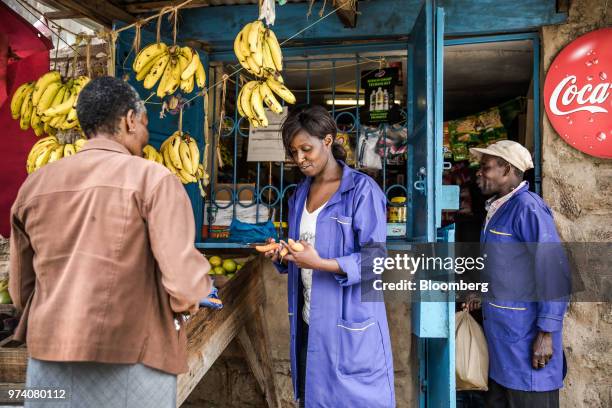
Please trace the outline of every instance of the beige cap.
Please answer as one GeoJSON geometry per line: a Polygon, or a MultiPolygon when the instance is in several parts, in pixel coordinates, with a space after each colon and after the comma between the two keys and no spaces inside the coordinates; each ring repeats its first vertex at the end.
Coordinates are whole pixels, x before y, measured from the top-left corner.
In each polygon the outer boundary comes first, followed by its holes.
{"type": "Polygon", "coordinates": [[[530,152],[523,146],[516,142],[508,140],[502,140],[483,148],[470,148],[470,153],[479,159],[485,154],[502,158],[520,170],[524,172],[534,167],[530,152]]]}

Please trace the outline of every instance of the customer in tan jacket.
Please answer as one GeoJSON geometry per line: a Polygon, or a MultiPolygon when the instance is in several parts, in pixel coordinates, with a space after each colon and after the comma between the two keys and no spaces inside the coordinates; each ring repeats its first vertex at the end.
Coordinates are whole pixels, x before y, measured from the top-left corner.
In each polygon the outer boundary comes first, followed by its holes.
{"type": "Polygon", "coordinates": [[[142,158],[142,148],[148,143],[147,116],[144,104],[132,86],[116,78],[102,77],[91,81],[80,93],[77,112],[81,128],[90,140],[78,154],[49,164],[30,175],[20,190],[11,212],[10,295],[23,315],[15,337],[26,341],[30,357],[27,378],[27,387],[62,390],[71,407],[175,407],[176,375],[187,370],[184,332],[175,328],[174,317],[179,314],[196,312],[199,302],[211,291],[210,264],[194,247],[195,225],[190,201],[180,181],[163,166],[142,158]]]}

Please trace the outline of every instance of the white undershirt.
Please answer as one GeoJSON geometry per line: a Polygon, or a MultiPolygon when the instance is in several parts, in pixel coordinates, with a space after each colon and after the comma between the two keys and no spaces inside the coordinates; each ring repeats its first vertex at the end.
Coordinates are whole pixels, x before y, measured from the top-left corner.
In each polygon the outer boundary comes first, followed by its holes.
{"type": "MultiPolygon", "coordinates": [[[[316,225],[318,215],[325,206],[326,202],[312,213],[308,212],[307,207],[305,203],[300,222],[300,240],[304,240],[313,246],[315,245],[316,225]]],[[[301,268],[301,278],[303,286],[303,290],[304,304],[302,312],[302,316],[304,321],[309,325],[311,292],[312,284],[312,279],[313,269],[307,269],[301,268]]]]}

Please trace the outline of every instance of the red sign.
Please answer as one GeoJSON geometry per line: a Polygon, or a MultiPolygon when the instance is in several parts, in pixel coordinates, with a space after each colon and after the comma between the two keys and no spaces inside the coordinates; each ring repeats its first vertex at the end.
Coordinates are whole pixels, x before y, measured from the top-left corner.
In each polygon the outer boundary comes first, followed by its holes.
{"type": "Polygon", "coordinates": [[[549,119],[554,128],[565,141],[575,148],[589,155],[602,158],[612,158],[612,28],[604,28],[581,36],[564,48],[556,57],[550,67],[545,80],[544,91],[545,108],[549,119]]]}

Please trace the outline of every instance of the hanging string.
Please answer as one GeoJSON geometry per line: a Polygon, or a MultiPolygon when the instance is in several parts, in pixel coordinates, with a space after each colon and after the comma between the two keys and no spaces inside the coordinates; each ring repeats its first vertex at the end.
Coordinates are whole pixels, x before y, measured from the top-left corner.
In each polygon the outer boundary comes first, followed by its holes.
{"type": "Polygon", "coordinates": [[[87,75],[90,79],[92,77],[91,58],[91,37],[88,36],[86,40],[86,65],[87,75]]]}
{"type": "Polygon", "coordinates": [[[178,9],[174,9],[169,17],[172,17],[172,15],[174,20],[173,29],[173,45],[176,45],[177,40],[177,36],[178,16],[178,9]]]}
{"type": "Polygon", "coordinates": [[[158,17],[157,26],[157,30],[156,42],[159,44],[161,41],[161,24],[164,13],[165,14],[172,11],[174,7],[169,6],[165,6],[159,14],[158,17]]]}
{"type": "Polygon", "coordinates": [[[61,26],[58,31],[58,38],[57,45],[55,51],[55,57],[53,70],[55,71],[57,69],[58,59],[59,48],[61,32],[61,26]]]}
{"type": "Polygon", "coordinates": [[[221,137],[225,116],[225,106],[227,86],[227,81],[230,77],[224,73],[222,77],[222,93],[220,107],[221,105],[218,129],[216,140],[216,149],[217,159],[219,164],[219,168],[222,168],[224,164],[222,160],[221,153],[220,145],[221,137]]]}
{"type": "Polygon", "coordinates": [[[323,6],[322,7],[319,13],[319,17],[322,17],[323,16],[327,1],[328,0],[324,0],[323,6]]]}
{"type": "Polygon", "coordinates": [[[181,106],[179,110],[179,118],[178,129],[180,137],[182,138],[183,134],[183,130],[182,132],[183,126],[183,106],[181,106]]]}
{"type": "Polygon", "coordinates": [[[135,34],[132,48],[137,55],[140,50],[141,44],[141,31],[142,23],[139,21],[135,23],[135,34]]]}

